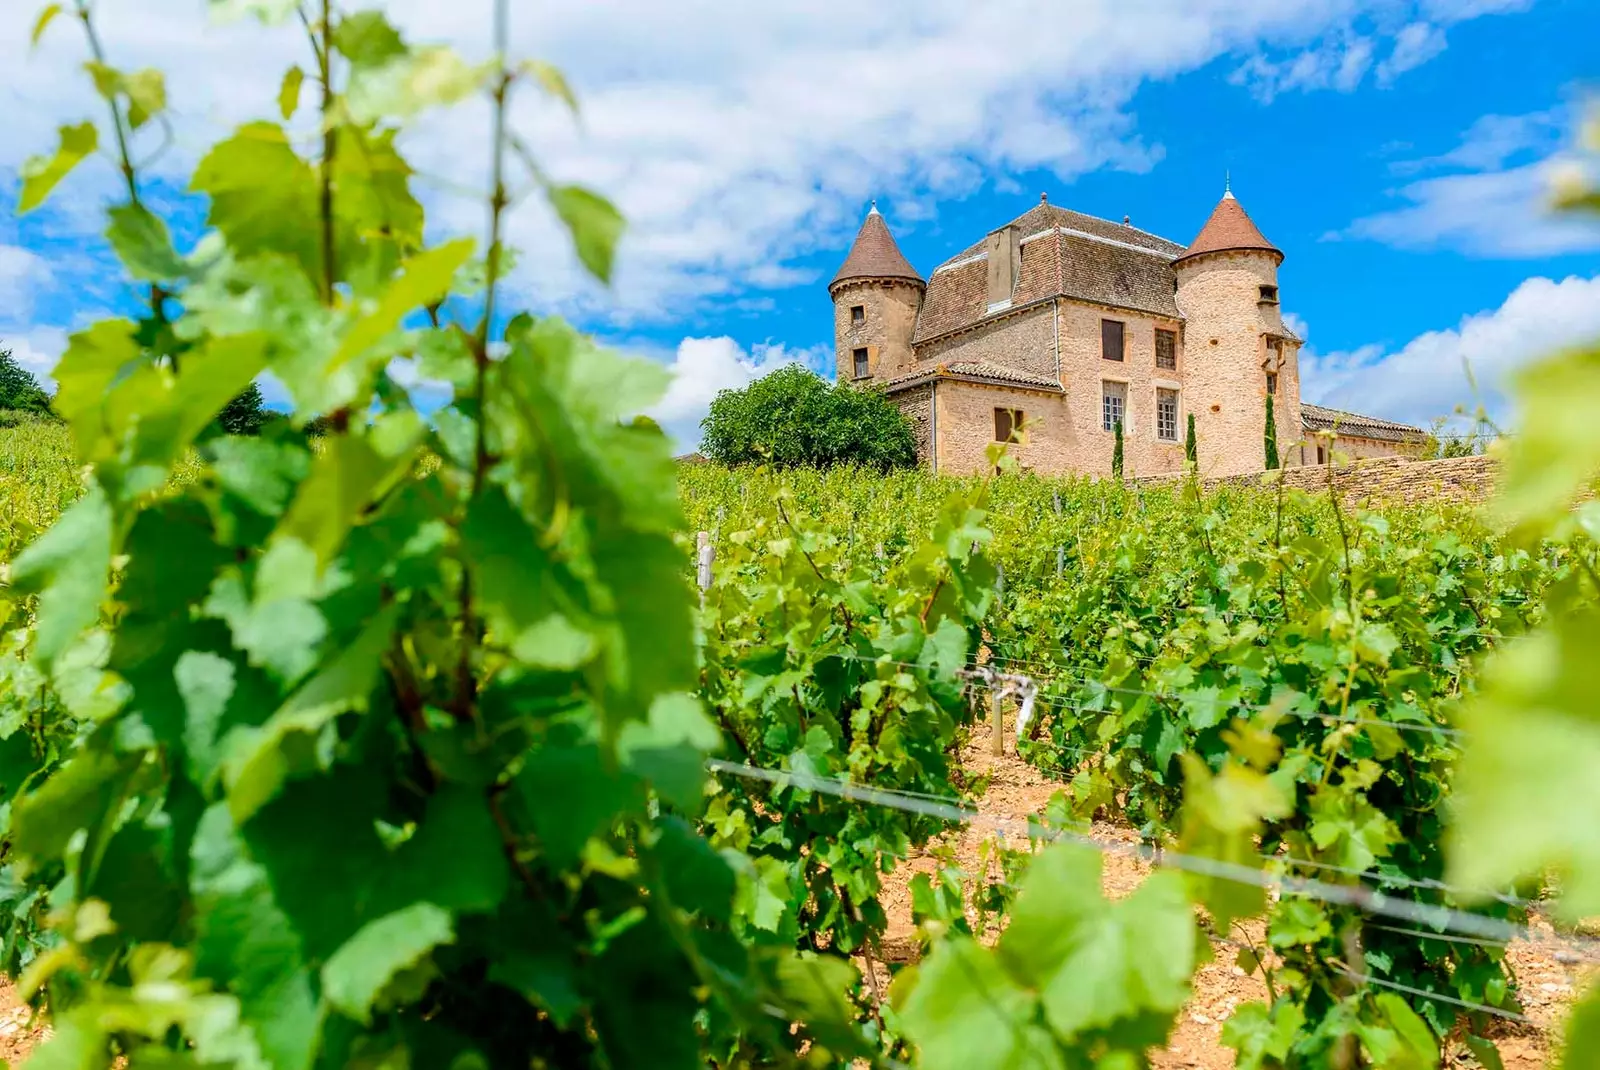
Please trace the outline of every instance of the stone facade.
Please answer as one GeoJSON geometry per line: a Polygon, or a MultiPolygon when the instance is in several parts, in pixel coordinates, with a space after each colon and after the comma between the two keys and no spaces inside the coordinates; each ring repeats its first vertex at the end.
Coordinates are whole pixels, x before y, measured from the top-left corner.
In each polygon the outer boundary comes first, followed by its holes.
{"type": "Polygon", "coordinates": [[[1299,339],[1283,324],[1277,270],[1283,259],[1228,192],[1189,247],[1131,227],[1042,204],[941,264],[926,280],[904,259],[875,207],[831,286],[839,380],[882,383],[917,426],[920,456],[937,470],[958,473],[987,470],[986,447],[995,439],[998,410],[1019,409],[1027,416],[1026,440],[1011,449],[1022,464],[1043,473],[1110,474],[1115,433],[1106,426],[1109,393],[1121,401],[1125,477],[1182,472],[1188,417],[1195,416],[1201,477],[1249,473],[1262,468],[1267,395],[1273,394],[1279,453],[1285,465],[1315,463],[1316,433],[1336,430],[1341,452],[1358,457],[1399,455],[1416,449],[1424,433],[1407,425],[1300,404],[1299,339]],[[1172,339],[1171,368],[1158,361],[1157,336],[1172,339]],[[865,350],[867,375],[856,376],[856,354],[865,350]],[[1111,358],[1119,332],[1121,360],[1111,358]]]}
{"type": "Polygon", "coordinates": [[[1055,318],[1049,305],[1037,305],[983,324],[970,330],[918,346],[912,368],[931,369],[940,363],[953,360],[996,363],[1054,380],[1058,377],[1058,357],[1055,336],[1055,318]]]}
{"type": "Polygon", "coordinates": [[[933,416],[932,405],[935,383],[928,382],[897,393],[891,397],[893,402],[910,420],[917,445],[917,455],[919,463],[931,466],[933,453],[933,416]]]}
{"type": "Polygon", "coordinates": [[[1015,459],[1021,470],[1045,473],[1060,471],[1080,450],[1063,394],[955,380],[936,381],[931,384],[937,440],[936,471],[956,473],[989,471],[988,449],[995,441],[994,409],[1005,409],[1022,415],[1022,440],[1008,445],[1007,454],[1015,459]]]}
{"type": "Polygon", "coordinates": [[[1273,384],[1276,437],[1281,461],[1297,457],[1301,433],[1298,362],[1299,341],[1285,330],[1276,300],[1262,300],[1262,292],[1277,293],[1277,258],[1259,249],[1210,253],[1177,265],[1178,305],[1185,314],[1189,389],[1200,404],[1196,407],[1197,461],[1202,476],[1254,471],[1263,467],[1268,384],[1273,384]]]}
{"type": "Polygon", "coordinates": [[[1344,463],[1362,460],[1393,457],[1417,458],[1423,443],[1411,444],[1347,434],[1326,435],[1313,432],[1306,435],[1295,451],[1294,463],[1301,465],[1321,465],[1326,463],[1330,450],[1336,463],[1344,463]]]}
{"type": "Polygon", "coordinates": [[[920,287],[897,279],[845,283],[835,290],[836,375],[841,382],[856,380],[854,356],[857,350],[866,349],[868,374],[860,378],[882,381],[893,378],[909,369],[914,364],[910,342],[922,296],[920,287]]]}

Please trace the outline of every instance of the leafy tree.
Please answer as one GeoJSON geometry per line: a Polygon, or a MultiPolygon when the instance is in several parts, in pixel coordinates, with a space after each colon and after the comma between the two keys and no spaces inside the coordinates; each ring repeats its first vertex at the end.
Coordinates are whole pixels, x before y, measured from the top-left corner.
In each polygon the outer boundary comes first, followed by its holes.
{"type": "Polygon", "coordinates": [[[721,464],[771,463],[783,467],[854,463],[885,470],[916,463],[916,440],[910,420],[878,389],[830,384],[803,367],[791,365],[779,369],[738,390],[722,390],[714,400],[703,426],[702,454],[721,464]]]}
{"type": "Polygon", "coordinates": [[[1112,462],[1112,474],[1113,478],[1120,481],[1123,477],[1124,469],[1124,434],[1122,421],[1118,420],[1114,425],[1114,448],[1112,462]]]}
{"type": "Polygon", "coordinates": [[[1195,418],[1194,413],[1189,413],[1187,419],[1187,426],[1185,444],[1185,460],[1187,464],[1193,466],[1197,465],[1197,442],[1195,418]]]}
{"type": "Polygon", "coordinates": [[[1265,466],[1268,470],[1277,469],[1280,464],[1278,448],[1273,396],[1269,393],[1266,398],[1266,411],[1264,436],[1265,466]]]}
{"type": "Polygon", "coordinates": [[[16,361],[10,349],[0,349],[0,410],[29,413],[44,416],[53,416],[50,396],[43,390],[33,376],[16,361]]]}
{"type": "Polygon", "coordinates": [[[272,415],[264,406],[264,399],[258,386],[253,381],[247,388],[231,400],[219,415],[218,422],[225,432],[236,435],[257,435],[272,415]]]}

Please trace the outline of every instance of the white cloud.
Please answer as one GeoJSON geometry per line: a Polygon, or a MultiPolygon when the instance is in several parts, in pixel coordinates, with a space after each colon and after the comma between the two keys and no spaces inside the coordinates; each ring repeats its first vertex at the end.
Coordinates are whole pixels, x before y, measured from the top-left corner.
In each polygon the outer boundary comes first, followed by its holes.
{"type": "Polygon", "coordinates": [[[35,296],[38,290],[49,282],[52,276],[51,268],[41,257],[27,249],[17,246],[0,244],[0,323],[26,321],[31,315],[35,296]]]}
{"type": "Polygon", "coordinates": [[[713,400],[721,390],[742,388],[758,378],[787,364],[800,364],[822,373],[831,370],[834,354],[831,347],[823,346],[795,349],[779,345],[756,345],[748,352],[729,336],[686,338],[681,341],[669,366],[673,379],[664,397],[648,414],[660,423],[682,451],[693,450],[700,440],[700,422],[706,415],[713,400]]]}
{"type": "Polygon", "coordinates": [[[1446,35],[1442,28],[1427,22],[1415,22],[1404,27],[1396,36],[1391,54],[1376,66],[1375,76],[1380,85],[1390,85],[1402,74],[1418,67],[1442,53],[1447,47],[1446,35]]]}
{"type": "Polygon", "coordinates": [[[1396,351],[1374,343],[1353,351],[1318,354],[1308,348],[1301,356],[1302,391],[1306,400],[1422,424],[1462,408],[1471,413],[1481,404],[1498,421],[1511,417],[1506,391],[1512,373],[1533,360],[1566,346],[1600,340],[1600,277],[1572,276],[1558,282],[1541,276],[1523,281],[1498,308],[1464,317],[1456,327],[1423,333],[1396,351]]]}
{"type": "Polygon", "coordinates": [[[1516,258],[1551,256],[1600,248],[1600,224],[1591,217],[1553,212],[1550,207],[1555,175],[1579,162],[1577,156],[1562,144],[1574,121],[1570,108],[1556,108],[1517,116],[1486,115],[1475,122],[1453,149],[1440,155],[1397,161],[1390,166],[1398,173],[1440,172],[1412,180],[1394,192],[1405,204],[1357,220],[1344,230],[1325,235],[1325,239],[1366,238],[1402,248],[1446,248],[1478,256],[1516,258]]]}
{"type": "Polygon", "coordinates": [[[9,350],[20,365],[40,379],[48,389],[54,387],[48,375],[66,344],[66,332],[58,328],[31,325],[36,297],[40,289],[51,283],[52,269],[42,258],[28,250],[16,246],[0,245],[0,350],[9,350]]]}
{"type": "Polygon", "coordinates": [[[1272,60],[1261,54],[1253,56],[1234,72],[1230,79],[1235,84],[1248,86],[1258,100],[1268,103],[1284,92],[1332,89],[1341,92],[1350,92],[1360,85],[1373,63],[1374,42],[1370,37],[1348,33],[1284,59],[1272,60]]]}
{"type": "MultiPolygon", "coordinates": [[[[1522,0],[1149,0],[1135,15],[1119,0],[1042,4],[1034,0],[928,0],[919,4],[864,5],[847,0],[737,6],[722,0],[577,0],[517,7],[512,51],[548,57],[566,68],[583,102],[583,122],[575,126],[558,107],[523,93],[514,121],[555,177],[591,184],[616,199],[631,223],[619,257],[617,293],[607,295],[581,279],[549,212],[529,205],[510,222],[511,241],[530,252],[514,282],[543,307],[628,318],[671,318],[689,305],[791,282],[790,261],[815,249],[842,250],[868,196],[905,203],[904,220],[918,214],[917,196],[966,193],[991,176],[1044,167],[1065,179],[1101,166],[1147,170],[1162,151],[1139,141],[1128,108],[1141,82],[1197,69],[1220,56],[1274,53],[1273,89],[1354,86],[1385,52],[1389,64],[1427,52],[1412,25],[1442,26],[1522,0]]],[[[205,28],[192,0],[146,0],[97,8],[113,64],[165,66],[176,119],[176,146],[157,166],[174,177],[185,173],[205,144],[242,118],[271,115],[282,67],[307,60],[296,29],[205,28]]],[[[74,22],[61,18],[32,62],[9,65],[0,92],[9,135],[0,142],[0,173],[51,144],[56,124],[99,113],[78,69],[84,51],[74,22]]],[[[465,183],[481,187],[488,119],[480,106],[428,122],[413,142],[436,223],[443,230],[481,230],[481,205],[446,191],[465,183]]],[[[388,6],[416,39],[456,41],[478,56],[487,52],[489,6],[398,0],[388,6]]],[[[110,170],[97,163],[94,177],[74,175],[62,190],[69,213],[115,191],[110,170]]],[[[0,55],[24,56],[27,18],[0,20],[0,55]]]]}

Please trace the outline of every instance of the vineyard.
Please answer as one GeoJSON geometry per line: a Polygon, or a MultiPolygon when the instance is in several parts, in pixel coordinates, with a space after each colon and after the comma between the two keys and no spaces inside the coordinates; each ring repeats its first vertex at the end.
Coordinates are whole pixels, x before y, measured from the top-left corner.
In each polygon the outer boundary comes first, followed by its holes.
{"type": "Polygon", "coordinates": [[[968,1069],[1169,1066],[1199,999],[1240,1068],[1501,1066],[1527,1056],[1600,1066],[1600,1000],[1557,1009],[1529,983],[1575,989],[1600,950],[1582,921],[1600,914],[1600,734],[1593,713],[1600,631],[1600,507],[1572,505],[1600,468],[1600,430],[1580,405],[1600,393],[1600,362],[1585,352],[1555,357],[1524,374],[1526,425],[1505,457],[1503,495],[1489,513],[1441,503],[1355,512],[1332,494],[1082,482],[678,467],[646,411],[666,385],[659,367],[607,353],[560,320],[510,312],[505,220],[524,198],[542,198],[588,272],[609,282],[621,218],[602,197],[548,176],[511,121],[514,96],[577,108],[559,71],[507,55],[504,0],[489,61],[407,43],[379,12],[250,0],[217,7],[304,30],[304,58],[265,96],[282,120],[249,122],[203,154],[190,185],[206,206],[205,235],[184,241],[153,210],[138,150],[169,106],[158,70],[120,71],[87,3],[48,6],[34,34],[79,32],[103,117],[61,129],[59,147],[23,170],[23,212],[108,145],[121,189],[106,233],[138,295],[137,306],[75,332],[55,374],[61,419],[0,429],[0,600],[0,967],[48,1027],[30,1067],[471,1068],[877,1066],[968,1069]],[[420,116],[472,98],[493,116],[485,235],[431,245],[397,133],[420,116]],[[217,413],[264,373],[283,386],[289,411],[253,438],[225,434],[217,413]],[[1244,998],[1215,999],[1218,969],[1244,998]]]}

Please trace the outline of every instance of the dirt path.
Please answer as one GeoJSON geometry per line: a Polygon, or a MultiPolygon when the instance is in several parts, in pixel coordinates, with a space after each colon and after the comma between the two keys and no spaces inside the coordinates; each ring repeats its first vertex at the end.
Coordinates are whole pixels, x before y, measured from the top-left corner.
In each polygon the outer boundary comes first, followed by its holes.
{"type": "MultiPolygon", "coordinates": [[[[1160,1070],[1228,1070],[1234,1066],[1233,1052],[1221,1045],[1222,1024],[1240,1003],[1267,1000],[1267,988],[1258,974],[1249,974],[1235,965],[1237,949],[1221,942],[1213,942],[1214,960],[1197,971],[1193,993],[1162,1053],[1152,1053],[1153,1065],[1160,1070]]],[[[1514,942],[1507,954],[1521,985],[1525,1015],[1532,1023],[1500,1022],[1492,1032],[1506,1070],[1543,1070],[1552,1063],[1567,1008],[1585,979],[1578,967],[1555,960],[1548,946],[1514,942]]],[[[963,764],[975,777],[990,777],[977,809],[986,817],[1017,820],[1043,814],[1050,797],[1063,786],[1014,755],[1009,738],[1007,755],[996,759],[990,752],[986,730],[979,733],[982,738],[963,752],[963,764]]],[[[889,919],[883,949],[885,959],[910,962],[917,953],[908,885],[914,873],[935,873],[939,862],[925,854],[896,869],[887,881],[882,900],[889,919]]],[[[1107,896],[1116,897],[1132,892],[1150,870],[1147,864],[1122,854],[1105,854],[1103,883],[1107,896]]],[[[968,826],[944,840],[966,872],[978,873],[985,840],[995,835],[990,829],[968,826]]],[[[1091,833],[1097,840],[1138,842],[1132,831],[1098,822],[1091,833]]],[[[1450,1054],[1443,1066],[1466,1068],[1480,1065],[1466,1055],[1450,1054]]],[[[1531,927],[1545,935],[1554,935],[1548,924],[1536,918],[1531,927]]],[[[1246,935],[1259,941],[1261,921],[1246,935]]]]}

